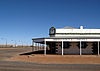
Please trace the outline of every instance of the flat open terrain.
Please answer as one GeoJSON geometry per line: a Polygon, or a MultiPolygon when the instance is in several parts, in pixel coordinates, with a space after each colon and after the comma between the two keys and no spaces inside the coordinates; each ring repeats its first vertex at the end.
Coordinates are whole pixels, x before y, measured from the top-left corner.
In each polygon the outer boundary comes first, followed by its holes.
{"type": "Polygon", "coordinates": [[[92,55],[85,55],[79,56],[81,55],[63,55],[65,56],[57,55],[46,55],[46,56],[39,54],[38,55],[36,54],[32,55],[26,55],[16,56],[8,59],[6,60],[13,61],[18,61],[29,62],[33,63],[46,64],[100,64],[100,56],[92,55]]]}
{"type": "MultiPolygon", "coordinates": [[[[26,61],[22,61],[14,60],[12,62],[12,59],[10,60],[6,60],[11,58],[15,58],[16,56],[20,57],[18,55],[25,52],[30,52],[31,50],[31,48],[0,48],[0,71],[100,71],[100,64],[51,64],[53,63],[49,64],[48,63],[46,64],[42,64],[36,63],[32,62],[34,63],[26,61]]],[[[23,57],[22,55],[22,59],[24,56],[30,58],[36,57],[38,60],[38,57],[41,57],[41,56],[37,55],[36,56],[32,56],[32,57],[28,55],[24,55],[23,57]]],[[[46,57],[43,56],[42,57],[42,59],[46,57]]],[[[57,56],[58,58],[61,56],[57,56]]],[[[47,56],[46,56],[47,58],[49,57],[47,56]]],[[[66,59],[68,56],[66,57],[65,55],[66,59]]],[[[52,55],[51,57],[53,57],[52,55]]]]}

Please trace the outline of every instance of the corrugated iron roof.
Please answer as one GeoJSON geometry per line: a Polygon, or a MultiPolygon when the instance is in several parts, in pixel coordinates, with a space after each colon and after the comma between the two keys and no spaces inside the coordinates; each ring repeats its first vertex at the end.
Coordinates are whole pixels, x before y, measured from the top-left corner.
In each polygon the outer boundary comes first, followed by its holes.
{"type": "Polygon", "coordinates": [[[79,28],[67,27],[65,27],[63,28],[60,29],[77,29],[79,28]]]}
{"type": "Polygon", "coordinates": [[[36,38],[31,40],[33,40],[46,39],[100,39],[100,37],[44,37],[42,38],[36,38]]]}

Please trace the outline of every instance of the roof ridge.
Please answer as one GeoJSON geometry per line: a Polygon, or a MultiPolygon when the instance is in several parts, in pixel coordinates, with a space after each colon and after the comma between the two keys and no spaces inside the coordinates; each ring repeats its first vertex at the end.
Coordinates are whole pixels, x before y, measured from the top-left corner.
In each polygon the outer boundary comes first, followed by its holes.
{"type": "Polygon", "coordinates": [[[67,26],[63,28],[60,29],[77,29],[79,28],[69,27],[71,26],[67,26]]]}

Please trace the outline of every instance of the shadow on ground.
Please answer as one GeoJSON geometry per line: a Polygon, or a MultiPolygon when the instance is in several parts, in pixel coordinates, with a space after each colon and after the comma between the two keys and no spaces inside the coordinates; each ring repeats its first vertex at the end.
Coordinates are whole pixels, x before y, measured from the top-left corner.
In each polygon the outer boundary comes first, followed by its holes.
{"type": "MultiPolygon", "coordinates": [[[[44,50],[39,50],[41,51],[36,51],[24,53],[23,53],[19,55],[27,55],[38,54],[44,54],[44,50]]],[[[45,54],[50,54],[50,51],[49,50],[45,51],[48,53],[45,54]]]]}

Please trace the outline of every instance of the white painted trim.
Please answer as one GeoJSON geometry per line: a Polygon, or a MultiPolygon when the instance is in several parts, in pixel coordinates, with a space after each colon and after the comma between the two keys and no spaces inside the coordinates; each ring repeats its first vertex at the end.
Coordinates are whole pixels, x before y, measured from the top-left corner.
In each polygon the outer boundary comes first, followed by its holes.
{"type": "Polygon", "coordinates": [[[40,50],[39,46],[40,47],[38,42],[38,51],[39,50],[40,50]]]}
{"type": "Polygon", "coordinates": [[[99,54],[99,40],[98,42],[98,56],[99,54]]]}
{"type": "Polygon", "coordinates": [[[100,37],[100,35],[76,35],[78,34],[74,35],[73,34],[71,35],[67,35],[61,34],[63,35],[59,34],[51,35],[54,37],[100,37]]]}
{"type": "Polygon", "coordinates": [[[44,41],[45,45],[44,50],[44,55],[46,55],[46,41],[44,41]]]}
{"type": "Polygon", "coordinates": [[[81,44],[81,40],[80,42],[80,55],[82,55],[82,51],[81,44]]]}
{"type": "Polygon", "coordinates": [[[62,56],[64,52],[63,51],[63,40],[62,43],[62,56]]]}
{"type": "Polygon", "coordinates": [[[100,39],[45,39],[45,41],[55,41],[53,42],[60,41],[93,41],[91,42],[96,41],[100,41],[100,39]]]}
{"type": "Polygon", "coordinates": [[[56,33],[100,33],[100,29],[56,29],[56,33]]]}

